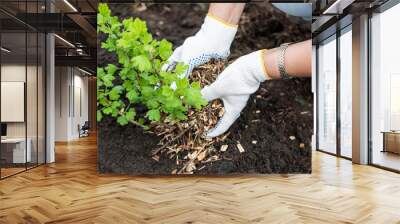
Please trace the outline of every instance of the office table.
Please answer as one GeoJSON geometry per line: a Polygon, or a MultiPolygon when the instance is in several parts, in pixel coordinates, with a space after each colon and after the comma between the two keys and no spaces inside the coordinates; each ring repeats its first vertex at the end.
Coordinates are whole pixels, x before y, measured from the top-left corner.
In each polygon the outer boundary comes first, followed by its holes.
{"type": "Polygon", "coordinates": [[[26,138],[7,138],[5,139],[1,139],[2,151],[2,159],[4,159],[9,163],[20,163],[31,162],[31,148],[32,142],[30,138],[24,139],[26,138]],[[26,149],[26,153],[25,150],[25,146],[26,142],[28,143],[26,149]],[[4,153],[7,156],[3,156],[4,153]],[[10,158],[5,158],[5,157],[9,157],[10,158]]]}

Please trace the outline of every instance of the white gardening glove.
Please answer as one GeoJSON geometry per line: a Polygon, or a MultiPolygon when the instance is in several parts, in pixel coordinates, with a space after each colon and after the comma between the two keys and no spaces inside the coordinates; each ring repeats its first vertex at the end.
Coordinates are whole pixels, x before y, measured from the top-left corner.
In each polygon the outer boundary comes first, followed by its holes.
{"type": "Polygon", "coordinates": [[[176,48],[166,64],[162,68],[162,70],[170,70],[174,68],[177,62],[182,62],[190,67],[181,75],[181,78],[188,77],[192,70],[199,65],[204,64],[213,59],[225,59],[229,56],[231,44],[237,31],[237,26],[232,24],[227,24],[220,19],[211,15],[207,15],[201,28],[195,35],[187,38],[182,45],[176,48]]]}
{"type": "Polygon", "coordinates": [[[235,121],[239,117],[241,112],[246,105],[249,98],[252,93],[256,92],[259,87],[260,83],[270,78],[267,74],[265,69],[263,57],[264,53],[264,50],[260,50],[239,58],[225,69],[218,77],[215,82],[210,85],[203,88],[201,92],[204,99],[211,101],[215,99],[221,99],[223,103],[225,111],[223,117],[220,119],[215,127],[207,133],[207,137],[215,137],[222,134],[229,129],[229,128],[235,121]]]}

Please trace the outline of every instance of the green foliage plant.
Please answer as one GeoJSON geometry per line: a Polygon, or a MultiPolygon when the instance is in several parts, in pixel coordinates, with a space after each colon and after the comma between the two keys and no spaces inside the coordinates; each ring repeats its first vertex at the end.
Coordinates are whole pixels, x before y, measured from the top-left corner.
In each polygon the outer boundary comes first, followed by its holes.
{"type": "Polygon", "coordinates": [[[97,33],[105,35],[105,39],[101,44],[101,48],[116,55],[118,59],[118,64],[109,64],[104,67],[97,67],[97,120],[101,121],[103,117],[108,116],[114,117],[120,125],[126,125],[130,122],[146,128],[145,119],[158,122],[181,121],[187,119],[187,112],[192,108],[199,110],[208,103],[203,99],[200,92],[201,88],[198,82],[190,83],[188,79],[179,77],[188,67],[180,63],[171,71],[160,71],[163,65],[172,53],[172,44],[164,39],[160,41],[153,38],[147,29],[146,23],[138,18],[131,18],[125,19],[121,22],[118,17],[112,16],[108,4],[100,3],[98,8],[97,25],[97,33]],[[139,106],[146,107],[144,116],[139,116],[136,110],[139,106]],[[175,82],[176,89],[170,88],[175,82]]]}

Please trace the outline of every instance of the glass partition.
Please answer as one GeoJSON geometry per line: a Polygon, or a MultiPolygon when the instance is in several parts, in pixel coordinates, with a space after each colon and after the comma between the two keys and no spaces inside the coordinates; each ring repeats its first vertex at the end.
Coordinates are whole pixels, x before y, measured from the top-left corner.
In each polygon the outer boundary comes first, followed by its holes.
{"type": "Polygon", "coordinates": [[[334,35],[319,45],[318,50],[318,112],[318,149],[327,152],[336,154],[336,92],[336,36],[334,35]]]}
{"type": "Polygon", "coordinates": [[[352,158],[352,30],[350,25],[341,31],[341,35],[339,39],[340,43],[340,83],[340,155],[348,158],[352,158]]]}
{"type": "Polygon", "coordinates": [[[32,13],[37,13],[43,11],[44,1],[29,1],[27,6],[27,1],[10,1],[8,2],[2,2],[0,6],[14,11],[10,14],[0,13],[0,83],[1,96],[0,101],[1,140],[0,149],[0,177],[1,179],[37,166],[37,165],[45,163],[45,62],[46,58],[45,45],[46,43],[45,34],[26,24],[14,18],[13,15],[23,16],[25,12],[32,13]]]}
{"type": "Polygon", "coordinates": [[[371,147],[371,160],[372,164],[400,171],[400,75],[400,65],[398,57],[400,50],[400,30],[393,27],[398,27],[398,21],[400,21],[400,4],[399,4],[381,13],[373,15],[371,19],[371,61],[371,81],[370,116],[371,124],[370,135],[372,143],[371,147]]]}
{"type": "Polygon", "coordinates": [[[27,71],[26,60],[27,56],[26,47],[26,33],[22,32],[18,33],[14,32],[6,33],[1,34],[2,57],[1,55],[1,104],[0,108],[1,112],[2,137],[1,142],[1,175],[4,177],[26,170],[26,162],[31,162],[31,152],[29,146],[29,142],[27,145],[27,132],[25,106],[26,92],[26,80],[27,71]]]}

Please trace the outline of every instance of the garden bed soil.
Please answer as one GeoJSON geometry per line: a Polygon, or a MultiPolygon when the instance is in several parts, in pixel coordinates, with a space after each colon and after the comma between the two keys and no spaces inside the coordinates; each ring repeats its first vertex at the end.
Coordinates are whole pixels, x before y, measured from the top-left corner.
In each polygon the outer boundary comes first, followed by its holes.
{"type": "MultiPolygon", "coordinates": [[[[218,175],[252,173],[311,173],[311,139],[313,127],[313,99],[311,89],[311,79],[290,79],[264,82],[256,93],[252,95],[245,109],[240,117],[230,129],[230,134],[224,143],[217,143],[214,147],[218,149],[224,144],[229,144],[227,151],[221,153],[221,160],[207,163],[201,170],[197,170],[194,174],[218,175]],[[239,152],[238,143],[243,147],[244,152],[239,152]]],[[[177,168],[175,159],[170,159],[163,153],[157,162],[152,157],[152,150],[158,147],[159,136],[149,133],[144,133],[142,128],[131,124],[124,126],[119,126],[113,118],[103,118],[98,127],[98,168],[100,173],[122,173],[134,175],[168,175],[177,168]]],[[[231,49],[231,55],[230,60],[258,49],[275,47],[285,42],[295,42],[305,40],[311,37],[310,29],[312,24],[295,17],[289,17],[275,9],[265,2],[255,4],[248,4],[242,17],[239,30],[231,49]]],[[[131,4],[116,4],[110,6],[112,13],[122,17],[139,17],[147,21],[150,32],[154,34],[154,38],[164,38],[171,41],[176,46],[182,43],[185,38],[193,34],[199,29],[207,10],[207,4],[149,4],[145,5],[131,4]]],[[[99,48],[99,66],[115,62],[115,56],[99,48]]],[[[100,35],[98,43],[103,39],[100,35]]]]}

